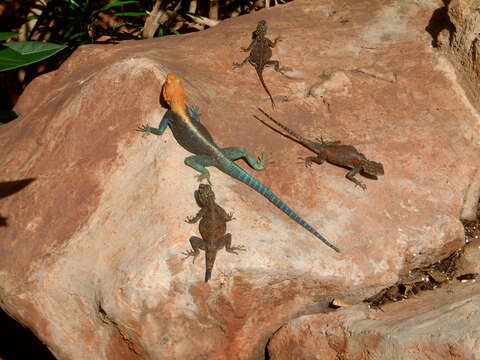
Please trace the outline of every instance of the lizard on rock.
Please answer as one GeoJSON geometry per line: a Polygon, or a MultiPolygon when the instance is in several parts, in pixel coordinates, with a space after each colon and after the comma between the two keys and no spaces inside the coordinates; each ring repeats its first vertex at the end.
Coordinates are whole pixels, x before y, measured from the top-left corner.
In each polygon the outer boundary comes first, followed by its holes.
{"type": "Polygon", "coordinates": [[[231,246],[232,237],[230,233],[226,233],[226,222],[233,220],[233,213],[229,214],[215,202],[215,195],[210,185],[204,184],[200,184],[198,190],[195,191],[195,198],[198,205],[201,208],[195,217],[187,217],[186,222],[193,224],[200,220],[199,226],[199,230],[202,237],[192,236],[189,240],[193,250],[190,250],[183,253],[187,258],[193,255],[193,263],[200,253],[200,249],[204,251],[206,264],[205,283],[211,278],[212,271],[218,250],[224,248],[228,252],[238,255],[237,251],[246,251],[245,247],[242,245],[234,247],[231,246]]]}
{"type": "MultiPolygon", "coordinates": [[[[316,154],[316,156],[311,156],[304,159],[306,167],[310,167],[313,162],[322,164],[325,160],[332,164],[351,169],[346,175],[346,178],[362,188],[364,190],[368,189],[365,184],[357,180],[354,176],[359,172],[373,179],[378,179],[378,175],[384,175],[384,169],[381,163],[369,160],[352,145],[343,145],[340,141],[326,142],[317,138],[321,142],[315,142],[307,139],[299,135],[284,125],[273,118],[260,108],[258,108],[263,114],[293,137],[293,139],[316,154]]],[[[271,126],[254,115],[255,118],[271,128],[271,126]]]]}
{"type": "Polygon", "coordinates": [[[252,34],[252,41],[247,48],[241,48],[241,50],[245,52],[250,51],[249,56],[240,63],[233,63],[233,68],[238,68],[244,65],[247,61],[255,68],[261,83],[270,98],[273,108],[275,108],[275,104],[272,96],[263,79],[263,71],[265,67],[274,66],[275,71],[282,73],[289,68],[280,68],[279,62],[275,60],[270,60],[272,55],[272,50],[281,39],[279,37],[273,41],[265,37],[267,30],[267,24],[265,20],[262,20],[258,22],[256,30],[252,34]]]}
{"type": "Polygon", "coordinates": [[[143,125],[136,130],[157,135],[162,135],[168,125],[170,127],[174,136],[179,144],[185,149],[195,155],[186,158],[184,163],[201,173],[197,177],[198,181],[211,178],[206,166],[215,166],[221,171],[246,184],[264,196],[291,218],[310,232],[335,251],[340,251],[293,211],[268,188],[262,184],[233,162],[233,161],[244,157],[250,166],[257,170],[264,170],[264,158],[262,154],[257,160],[242,147],[231,147],[220,149],[213,139],[209,132],[200,121],[199,114],[195,108],[186,106],[185,101],[185,91],[179,77],[174,74],[168,74],[162,91],[163,97],[170,107],[162,119],[158,128],[153,128],[147,125],[143,125]]]}

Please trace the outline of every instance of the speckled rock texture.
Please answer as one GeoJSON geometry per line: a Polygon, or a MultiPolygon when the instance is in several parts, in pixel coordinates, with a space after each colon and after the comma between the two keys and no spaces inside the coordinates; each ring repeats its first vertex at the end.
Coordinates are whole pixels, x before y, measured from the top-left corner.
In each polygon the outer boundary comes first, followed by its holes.
{"type": "Polygon", "coordinates": [[[356,302],[393,283],[409,269],[438,260],[464,245],[463,227],[459,219],[466,206],[479,164],[479,117],[458,82],[454,68],[432,45],[432,36],[425,30],[440,2],[348,0],[300,0],[226,21],[204,32],[142,41],[127,41],[113,46],[95,45],[80,47],[59,70],[36,78],[25,91],[16,108],[24,116],[0,128],[0,181],[36,178],[21,191],[0,200],[0,212],[8,224],[0,229],[0,305],[12,316],[33,330],[59,359],[263,359],[268,339],[285,323],[302,315],[324,312],[333,296],[356,302]],[[178,146],[169,129],[162,137],[144,136],[134,130],[142,124],[157,125],[165,111],[159,95],[166,74],[172,72],[183,78],[190,104],[199,106],[202,120],[221,147],[244,146],[253,154],[267,153],[267,170],[258,173],[241,162],[237,162],[265,184],[341,250],[340,255],[332,251],[254,191],[212,167],[212,180],[218,203],[237,218],[227,226],[235,244],[244,244],[248,250],[237,256],[219,251],[211,281],[204,283],[204,258],[183,260],[182,252],[189,249],[188,237],[199,234],[197,226],[183,222],[199,210],[192,195],[197,186],[194,171],[182,162],[190,154],[178,146]],[[252,117],[260,106],[306,138],[321,137],[353,145],[370,159],[384,163],[385,173],[378,181],[362,178],[369,188],[365,192],[344,178],[347,170],[327,164],[306,169],[297,158],[310,155],[308,150],[276,133],[252,117]],[[266,68],[263,76],[279,106],[273,112],[252,66],[232,70],[232,63],[246,57],[239,47],[248,45],[258,20],[268,20],[270,38],[283,36],[272,56],[290,69],[286,77],[266,68]]]}

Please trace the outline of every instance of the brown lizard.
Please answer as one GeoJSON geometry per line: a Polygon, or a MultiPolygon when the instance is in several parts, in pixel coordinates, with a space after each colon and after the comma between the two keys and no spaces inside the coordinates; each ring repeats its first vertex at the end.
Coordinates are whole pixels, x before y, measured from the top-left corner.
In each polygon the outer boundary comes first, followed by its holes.
{"type": "Polygon", "coordinates": [[[282,73],[288,70],[288,68],[280,68],[279,61],[275,60],[270,60],[272,56],[272,50],[281,39],[277,37],[273,42],[265,36],[267,32],[267,24],[265,20],[262,20],[258,22],[256,30],[252,34],[252,41],[247,48],[241,48],[241,50],[245,52],[250,51],[250,55],[240,63],[233,63],[233,68],[238,68],[244,65],[247,61],[255,68],[261,83],[270,98],[273,108],[275,108],[275,103],[271,94],[264,81],[262,73],[265,67],[274,66],[275,71],[282,73]]]}
{"type": "MultiPolygon", "coordinates": [[[[322,164],[325,160],[332,164],[351,169],[346,175],[346,178],[362,188],[363,190],[367,189],[366,185],[358,180],[354,176],[359,173],[373,179],[378,179],[378,175],[384,175],[384,169],[381,163],[369,160],[352,145],[344,145],[339,141],[325,142],[322,138],[316,140],[320,142],[311,141],[299,135],[273,118],[260,108],[258,108],[263,114],[293,137],[293,139],[315,153],[317,156],[310,156],[306,158],[302,158],[305,162],[305,167],[309,167],[314,163],[322,164]]],[[[254,117],[271,128],[271,126],[254,115],[254,117]]]]}
{"type": "Polygon", "coordinates": [[[200,184],[198,190],[195,191],[195,198],[198,205],[201,208],[195,217],[187,217],[186,222],[192,224],[200,220],[199,226],[199,230],[202,237],[192,236],[189,240],[193,250],[186,251],[182,254],[186,255],[185,259],[193,255],[193,262],[200,253],[199,248],[205,252],[206,265],[205,282],[210,279],[216,257],[217,251],[224,247],[227,252],[238,255],[236,251],[246,251],[245,247],[241,245],[233,247],[231,245],[232,237],[230,233],[226,233],[226,223],[234,219],[232,213],[229,214],[215,202],[215,195],[210,185],[200,184]]]}

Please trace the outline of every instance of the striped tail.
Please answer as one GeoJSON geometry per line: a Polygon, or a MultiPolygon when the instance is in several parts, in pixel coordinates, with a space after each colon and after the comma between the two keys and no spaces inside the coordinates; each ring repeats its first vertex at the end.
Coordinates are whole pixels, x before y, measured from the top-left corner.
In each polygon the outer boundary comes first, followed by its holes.
{"type": "Polygon", "coordinates": [[[264,196],[276,206],[296,222],[302,226],[318,238],[329,247],[337,252],[341,251],[329,242],[326,238],[319,233],[291,209],[277,196],[268,188],[250,175],[241,168],[232,162],[228,170],[220,169],[229,175],[246,184],[264,196]]]}

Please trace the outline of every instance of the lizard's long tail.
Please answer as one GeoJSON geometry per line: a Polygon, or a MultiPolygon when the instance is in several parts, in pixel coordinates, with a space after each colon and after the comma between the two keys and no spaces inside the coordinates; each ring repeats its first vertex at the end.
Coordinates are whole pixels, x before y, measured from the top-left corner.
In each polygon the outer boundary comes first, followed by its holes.
{"type": "Polygon", "coordinates": [[[206,267],[205,278],[205,282],[209,282],[208,281],[211,277],[212,272],[214,265],[214,264],[216,257],[217,252],[216,250],[214,251],[205,251],[205,259],[206,267]]]}
{"type": "Polygon", "coordinates": [[[265,90],[269,96],[272,104],[272,108],[275,109],[275,103],[272,96],[265,83],[263,78],[262,71],[256,68],[256,71],[258,75],[260,81],[265,90]]]}
{"type": "MultiPolygon", "coordinates": [[[[307,144],[309,143],[309,140],[306,139],[300,135],[295,132],[276,120],[263,110],[264,109],[258,108],[259,112],[260,111],[274,123],[280,127],[282,129],[302,143],[307,144]]],[[[261,121],[263,120],[258,119],[261,121]]]]}
{"type": "Polygon", "coordinates": [[[231,167],[227,170],[220,169],[229,175],[246,184],[264,196],[291,218],[318,238],[325,244],[337,252],[341,251],[329,242],[326,238],[319,233],[291,209],[277,196],[268,188],[254,178],[240,167],[233,163],[231,163],[231,167]]]}

